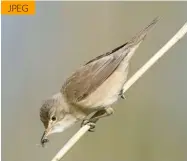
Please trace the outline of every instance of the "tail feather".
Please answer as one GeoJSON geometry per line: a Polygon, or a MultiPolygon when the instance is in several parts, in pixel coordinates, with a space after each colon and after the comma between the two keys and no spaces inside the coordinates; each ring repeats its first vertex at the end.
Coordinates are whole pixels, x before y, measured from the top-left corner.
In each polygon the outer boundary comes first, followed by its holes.
{"type": "Polygon", "coordinates": [[[132,50],[127,54],[126,52],[125,52],[126,60],[131,58],[135,51],[138,47],[140,43],[141,42],[142,42],[150,29],[157,23],[158,19],[158,17],[156,17],[152,22],[135,36],[129,41],[120,46],[117,47],[111,51],[104,54],[100,55],[86,63],[85,65],[86,65],[104,57],[115,53],[117,54],[121,54],[122,53],[118,51],[121,50],[125,51],[127,49],[134,49],[132,50]]]}
{"type": "Polygon", "coordinates": [[[158,21],[159,19],[159,17],[156,17],[156,18],[152,20],[150,24],[138,33],[137,32],[136,36],[133,37],[128,43],[129,45],[133,45],[134,46],[138,44],[143,41],[146,36],[148,33],[155,25],[158,21]]]}
{"type": "Polygon", "coordinates": [[[158,17],[156,18],[146,27],[137,34],[129,41],[128,42],[126,45],[126,48],[130,49],[129,53],[127,54],[125,58],[127,62],[128,61],[132,58],[132,57],[139,46],[140,44],[144,39],[148,33],[158,21],[158,17]]]}

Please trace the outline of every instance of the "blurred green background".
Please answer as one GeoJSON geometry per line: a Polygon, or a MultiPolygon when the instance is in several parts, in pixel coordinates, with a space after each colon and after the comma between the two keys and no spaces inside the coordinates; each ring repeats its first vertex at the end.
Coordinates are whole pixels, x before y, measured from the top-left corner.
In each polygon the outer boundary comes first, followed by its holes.
{"type": "MultiPolygon", "coordinates": [[[[40,141],[44,128],[39,118],[39,108],[44,100],[59,91],[64,80],[68,76],[77,68],[82,64],[98,55],[106,52],[125,42],[148,24],[155,16],[160,16],[160,21],[153,30],[149,34],[136,53],[131,62],[129,76],[133,74],[139,68],[172,37],[187,20],[187,2],[36,2],[37,9],[35,16],[2,16],[2,161],[50,161],[55,154],[74,133],[78,130],[80,125],[75,126],[62,133],[50,136],[50,142],[47,149],[36,146],[40,141]]],[[[113,106],[116,113],[112,116],[99,121],[95,133],[88,133],[73,147],[63,160],[70,161],[155,161],[186,161],[187,159],[187,85],[187,36],[186,36],[176,45],[158,62],[135,84],[130,88],[126,94],[127,100],[121,100],[113,106]]]]}

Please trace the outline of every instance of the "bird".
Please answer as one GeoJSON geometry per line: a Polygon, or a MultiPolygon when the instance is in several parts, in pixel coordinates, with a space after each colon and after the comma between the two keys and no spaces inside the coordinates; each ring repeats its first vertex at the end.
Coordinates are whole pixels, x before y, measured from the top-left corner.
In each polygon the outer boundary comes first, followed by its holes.
{"type": "Polygon", "coordinates": [[[55,94],[51,97],[44,101],[40,109],[40,118],[45,128],[44,132],[41,139],[41,145],[44,146],[49,140],[47,139],[50,134],[62,132],[73,125],[82,120],[81,126],[88,124],[90,125],[90,131],[94,131],[96,123],[101,118],[112,115],[114,112],[112,105],[120,99],[118,98],[124,98],[123,86],[127,80],[128,73],[129,69],[129,63],[132,57],[137,49],[148,33],[158,21],[158,17],[155,17],[147,26],[128,41],[119,46],[112,50],[96,57],[80,67],[66,79],[61,88],[59,92],[55,94]]]}

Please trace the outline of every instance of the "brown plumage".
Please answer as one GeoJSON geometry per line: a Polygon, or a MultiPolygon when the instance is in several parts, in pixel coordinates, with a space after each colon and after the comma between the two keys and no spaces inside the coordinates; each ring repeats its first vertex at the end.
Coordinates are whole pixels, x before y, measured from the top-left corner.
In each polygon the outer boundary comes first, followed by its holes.
{"type": "MultiPolygon", "coordinates": [[[[76,103],[86,98],[87,96],[98,88],[115,70],[126,56],[128,56],[131,47],[135,46],[143,40],[147,34],[150,29],[155,25],[159,18],[155,18],[148,26],[141,31],[134,37],[130,40],[122,45],[105,54],[99,56],[91,60],[83,66],[81,67],[67,79],[67,80],[60,91],[67,97],[68,101],[73,102],[71,103],[76,103]]],[[[128,64],[129,60],[132,56],[131,54],[129,58],[127,61],[128,64]]]]}
{"type": "Polygon", "coordinates": [[[67,128],[74,124],[78,121],[87,118],[90,113],[95,112],[93,116],[91,122],[93,119],[97,120],[102,117],[107,116],[113,113],[113,109],[110,107],[113,103],[117,101],[123,91],[122,90],[125,83],[127,79],[129,62],[131,58],[140,44],[144,39],[148,32],[156,23],[159,20],[156,18],[146,27],[130,40],[122,45],[116,48],[111,51],[97,57],[91,60],[77,70],[66,80],[61,89],[60,92],[55,95],[50,99],[46,100],[40,109],[40,118],[43,123],[45,127],[45,131],[42,137],[41,142],[42,146],[46,141],[46,137],[52,133],[61,132],[67,128]]]}

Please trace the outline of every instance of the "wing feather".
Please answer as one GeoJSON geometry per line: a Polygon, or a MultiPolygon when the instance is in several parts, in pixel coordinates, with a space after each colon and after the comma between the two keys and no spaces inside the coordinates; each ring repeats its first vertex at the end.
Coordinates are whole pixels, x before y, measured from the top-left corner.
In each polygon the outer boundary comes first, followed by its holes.
{"type": "Polygon", "coordinates": [[[66,97],[69,102],[75,103],[80,101],[86,98],[89,94],[93,92],[110,76],[115,70],[119,65],[126,55],[127,51],[126,52],[122,52],[114,54],[108,54],[107,56],[101,57],[98,59],[93,60],[95,61],[91,61],[80,68],[67,79],[61,90],[66,97]]]}
{"type": "MultiPolygon", "coordinates": [[[[111,75],[119,65],[133,47],[141,43],[144,39],[150,29],[157,23],[158,19],[159,18],[155,18],[152,22],[129,41],[126,43],[105,54],[99,56],[94,59],[93,59],[80,68],[74,73],[70,76],[62,87],[61,91],[69,102],[74,103],[76,103],[86,98],[89,94],[93,92],[111,75]]],[[[131,58],[134,53],[135,52],[131,52],[130,51],[131,55],[128,55],[129,59],[131,58]]]]}

